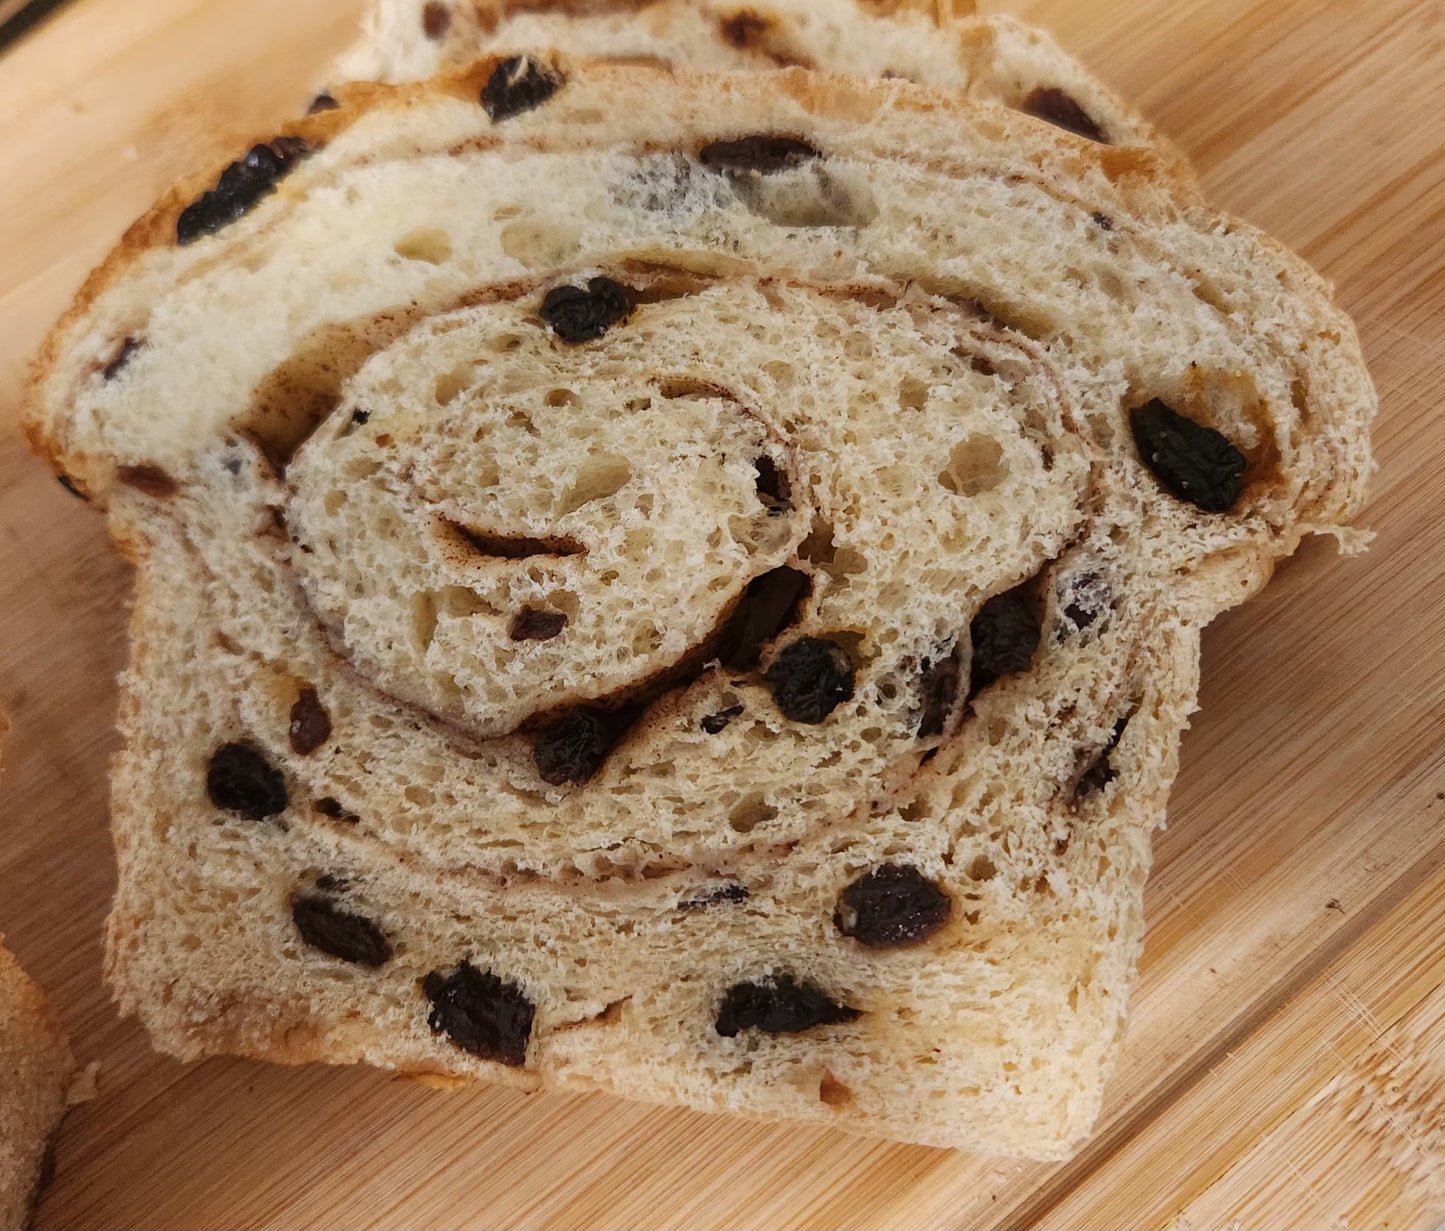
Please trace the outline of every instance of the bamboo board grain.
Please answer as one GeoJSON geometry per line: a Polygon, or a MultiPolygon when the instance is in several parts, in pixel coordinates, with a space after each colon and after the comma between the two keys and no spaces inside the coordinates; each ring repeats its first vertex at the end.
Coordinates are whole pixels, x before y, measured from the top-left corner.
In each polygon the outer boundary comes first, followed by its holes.
{"type": "Polygon", "coordinates": [[[187,1067],[152,1055],[135,1025],[117,1020],[99,980],[99,929],[114,875],[105,824],[105,779],[129,577],[99,522],[30,460],[14,426],[23,362],[91,264],[173,176],[295,113],[350,32],[359,0],[78,0],[0,59],[0,703],[16,719],[0,794],[0,929],[62,1009],[82,1060],[101,1060],[100,1096],[68,1118],[38,1226],[355,1225],[1434,1227],[1445,1215],[1445,647],[1439,632],[1445,588],[1445,125],[1445,5],[1427,0],[1040,0],[1011,8],[1047,26],[1143,108],[1195,159],[1215,200],[1276,233],[1331,275],[1358,322],[1383,399],[1376,446],[1383,465],[1365,521],[1380,534],[1367,558],[1342,561],[1326,543],[1310,543],[1263,595],[1207,632],[1204,689],[1148,893],[1149,937],[1128,1042],[1095,1138],[1072,1163],[1045,1167],[630,1105],[599,1096],[563,1098],[484,1089],[443,1096],[368,1070],[284,1069],[225,1059],[187,1067]]]}

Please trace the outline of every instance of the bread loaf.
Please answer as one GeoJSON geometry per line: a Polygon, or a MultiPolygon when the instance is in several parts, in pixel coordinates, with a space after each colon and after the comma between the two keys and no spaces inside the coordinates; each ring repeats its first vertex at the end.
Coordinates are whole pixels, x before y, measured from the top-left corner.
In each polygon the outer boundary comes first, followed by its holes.
{"type": "Polygon", "coordinates": [[[1193,170],[1171,143],[1044,32],[1004,15],[975,16],[973,3],[927,0],[879,3],[874,0],[772,0],[743,4],[730,0],[661,0],[602,3],[568,0],[373,0],[362,39],[335,65],[335,80],[416,81],[463,68],[479,57],[556,49],[575,56],[713,71],[770,70],[791,66],[906,80],[1017,108],[1091,139],[1122,146],[1145,145],[1154,148],[1183,182],[1193,183],[1193,170]]]}
{"type": "Polygon", "coordinates": [[[1142,889],[1197,685],[1199,628],[1254,591],[1306,533],[1337,533],[1361,503],[1374,398],[1351,325],[1307,266],[1250,227],[1201,206],[1152,151],[1102,146],[987,101],[800,70],[718,76],[573,62],[561,56],[493,59],[424,85],[342,88],[338,104],[176,190],[135,226],[51,336],[35,374],[28,423],[37,445],[108,517],[139,575],[112,801],[120,874],[106,963],[118,1000],[168,1053],[374,1063],[413,1073],[576,1088],[1035,1158],[1064,1157],[1088,1132],[1119,1037],[1143,930],[1142,889]]]}
{"type": "MultiPolygon", "coordinates": [[[[37,987],[0,942],[0,1231],[10,1231],[26,1226],[41,1184],[46,1153],[66,1107],[68,1085],[74,1068],[69,1046],[37,987]]],[[[0,712],[0,740],[9,724],[0,712]]]]}

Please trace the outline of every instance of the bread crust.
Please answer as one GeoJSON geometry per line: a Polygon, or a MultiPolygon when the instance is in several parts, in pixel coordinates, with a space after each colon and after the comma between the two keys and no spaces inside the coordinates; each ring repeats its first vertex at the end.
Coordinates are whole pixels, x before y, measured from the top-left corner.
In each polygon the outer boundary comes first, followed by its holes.
{"type": "MultiPolygon", "coordinates": [[[[0,934],[0,1229],[27,1227],[42,1182],[44,1162],[65,1109],[74,1063],[67,1041],[42,993],[3,946],[4,937],[0,934]]],[[[0,742],[7,731],[8,719],[0,712],[0,742]]]]}

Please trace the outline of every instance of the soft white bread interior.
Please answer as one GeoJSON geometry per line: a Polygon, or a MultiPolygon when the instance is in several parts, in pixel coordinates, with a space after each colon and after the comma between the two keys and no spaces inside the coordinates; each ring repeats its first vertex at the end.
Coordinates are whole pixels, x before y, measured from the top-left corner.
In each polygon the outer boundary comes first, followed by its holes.
{"type": "Polygon", "coordinates": [[[113,799],[121,881],[108,932],[108,972],[120,1000],[165,1051],[331,1060],[626,1095],[1031,1157],[1061,1157],[1088,1132],[1119,1035],[1142,933],[1142,887],[1196,688],[1199,628],[1258,587],[1305,533],[1338,531],[1362,502],[1374,398],[1351,325],[1307,266],[1250,227],[1202,207],[1153,152],[1098,145],[989,102],[800,70],[716,77],[556,58],[492,60],[424,86],[359,86],[226,172],[184,185],[137,225],[53,334],[36,373],[28,424],[38,444],[80,491],[104,506],[139,575],[113,799]]]}

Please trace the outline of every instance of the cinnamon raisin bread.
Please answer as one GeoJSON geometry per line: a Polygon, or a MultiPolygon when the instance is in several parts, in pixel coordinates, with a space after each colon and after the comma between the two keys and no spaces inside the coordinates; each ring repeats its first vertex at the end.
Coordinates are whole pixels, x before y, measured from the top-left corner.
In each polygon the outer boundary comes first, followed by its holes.
{"type": "Polygon", "coordinates": [[[1253,229],[1183,196],[1155,153],[1100,146],[989,102],[800,70],[712,77],[556,57],[493,59],[425,85],[342,89],[339,104],[177,189],[134,227],[51,335],[33,381],[28,424],[39,449],[98,505],[139,570],[112,803],[121,877],[108,932],[107,972],[120,1002],[168,1053],[372,1063],[410,1072],[582,1089],[1041,1159],[1066,1155],[1089,1130],[1120,1034],[1143,930],[1142,889],[1197,685],[1199,628],[1255,590],[1306,533],[1337,533],[1361,503],[1374,398],[1350,322],[1307,266],[1253,229]]]}
{"type": "MultiPolygon", "coordinates": [[[[41,1183],[46,1152],[67,1105],[67,1089],[74,1067],[69,1047],[38,989],[6,949],[0,935],[0,1231],[11,1231],[26,1226],[41,1183]]],[[[0,739],[9,724],[0,712],[0,739]]]]}
{"type": "Polygon", "coordinates": [[[795,66],[878,77],[899,77],[1014,107],[1101,143],[1153,146],[1184,182],[1194,180],[1186,159],[1154,128],[1044,32],[1004,15],[974,16],[974,4],[931,0],[878,3],[874,0],[642,0],[373,0],[362,39],[335,66],[336,80],[414,81],[461,68],[480,56],[555,49],[577,56],[685,67],[707,71],[767,70],[795,66]]]}

